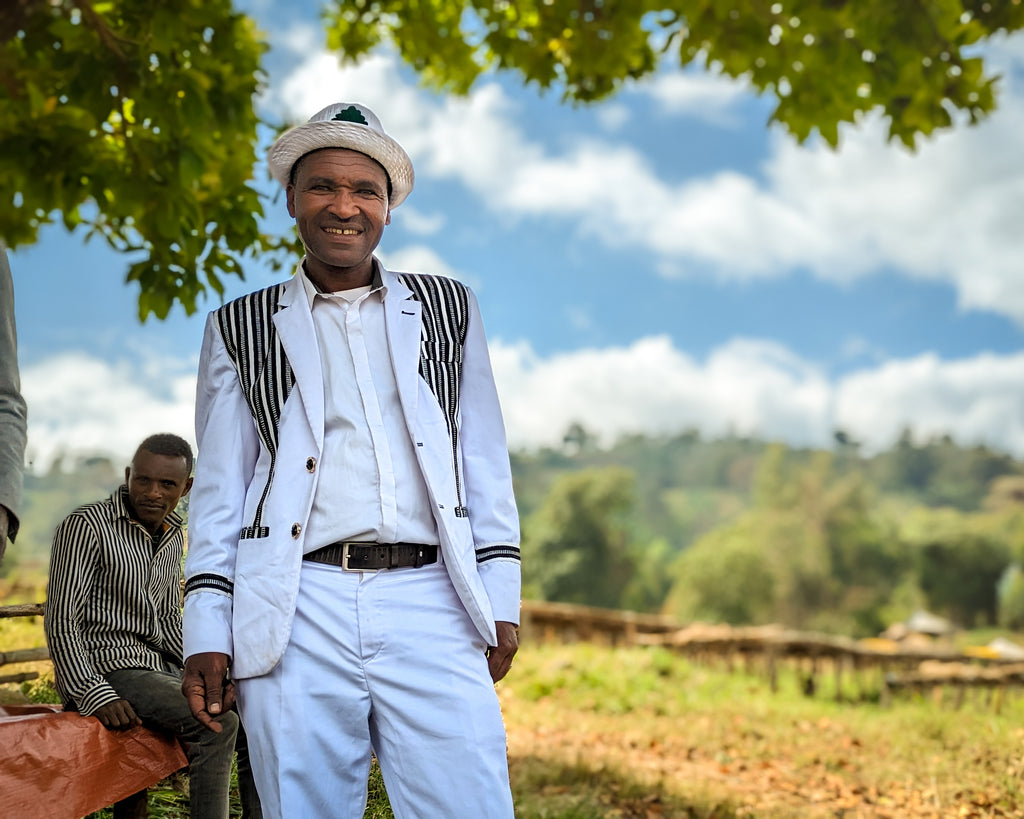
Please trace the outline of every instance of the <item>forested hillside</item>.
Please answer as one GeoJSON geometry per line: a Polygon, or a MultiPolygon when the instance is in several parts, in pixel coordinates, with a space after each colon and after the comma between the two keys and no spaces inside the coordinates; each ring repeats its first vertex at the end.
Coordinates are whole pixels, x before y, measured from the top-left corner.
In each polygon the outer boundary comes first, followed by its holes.
{"type": "Polygon", "coordinates": [[[888,451],[864,456],[855,441],[839,431],[832,450],[801,450],[737,436],[705,441],[694,431],[671,437],[630,437],[602,450],[585,430],[576,426],[567,432],[563,449],[513,455],[523,532],[525,597],[670,613],[681,618],[738,624],[776,622],[795,627],[860,635],[871,634],[923,607],[948,616],[962,626],[1024,625],[1024,476],[1024,465],[1009,456],[981,447],[962,448],[946,437],[916,444],[909,431],[888,451]]]}
{"type": "MultiPolygon", "coordinates": [[[[604,448],[584,428],[573,426],[560,449],[513,453],[512,462],[523,530],[524,597],[673,614],[680,618],[739,624],[775,622],[798,628],[862,635],[875,633],[921,607],[947,616],[962,626],[1024,627],[1024,463],[983,447],[963,448],[946,438],[917,443],[908,432],[889,451],[868,455],[840,431],[831,451],[794,449],[770,442],[738,437],[705,440],[695,431],[668,437],[631,436],[604,448]]],[[[0,570],[8,591],[37,596],[43,588],[50,538],[58,521],[77,505],[103,496],[122,480],[124,466],[100,457],[83,460],[66,459],[43,474],[27,476],[23,530],[0,570]]]]}

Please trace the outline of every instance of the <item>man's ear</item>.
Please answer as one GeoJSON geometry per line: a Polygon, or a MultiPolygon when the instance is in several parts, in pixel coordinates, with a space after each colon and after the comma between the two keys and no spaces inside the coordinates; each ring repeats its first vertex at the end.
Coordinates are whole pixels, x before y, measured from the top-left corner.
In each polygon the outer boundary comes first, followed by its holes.
{"type": "Polygon", "coordinates": [[[289,215],[293,218],[295,217],[295,201],[294,184],[288,184],[286,188],[286,202],[289,215]]]}
{"type": "Polygon", "coordinates": [[[384,223],[385,226],[390,225],[391,221],[391,209],[389,208],[387,212],[387,215],[385,220],[384,223]]]}
{"type": "Polygon", "coordinates": [[[186,482],[185,487],[182,493],[182,497],[186,496],[189,492],[192,486],[193,482],[193,478],[189,477],[186,482]]]}
{"type": "Polygon", "coordinates": [[[125,482],[126,486],[129,483],[130,479],[130,475],[131,469],[130,467],[126,467],[125,470],[125,482]]]}

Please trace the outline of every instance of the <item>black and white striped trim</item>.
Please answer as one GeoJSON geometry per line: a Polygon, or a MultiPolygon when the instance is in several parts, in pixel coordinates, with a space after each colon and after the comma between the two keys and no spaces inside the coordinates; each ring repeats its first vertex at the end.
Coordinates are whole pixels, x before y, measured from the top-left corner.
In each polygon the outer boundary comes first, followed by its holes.
{"type": "Polygon", "coordinates": [[[459,391],[462,363],[462,353],[468,328],[469,306],[468,289],[461,283],[441,275],[397,274],[400,281],[412,291],[415,299],[423,304],[419,372],[437,399],[444,413],[451,444],[452,460],[458,503],[455,509],[456,517],[468,517],[468,509],[463,505],[462,484],[458,458],[459,444],[459,391]]]}
{"type": "Polygon", "coordinates": [[[500,559],[511,560],[518,562],[520,561],[520,547],[510,544],[497,544],[480,548],[476,550],[476,559],[478,564],[500,559]]]}
{"type": "Polygon", "coordinates": [[[223,576],[211,573],[202,573],[194,576],[188,579],[185,586],[185,596],[199,590],[210,590],[217,591],[229,596],[233,595],[233,582],[223,576]]]}
{"type": "Polygon", "coordinates": [[[258,435],[271,456],[268,478],[255,512],[252,524],[243,528],[240,534],[241,539],[268,537],[270,528],[261,525],[263,509],[273,481],[277,447],[278,423],[283,406],[295,381],[294,374],[285,354],[272,319],[285,285],[279,284],[244,296],[221,307],[216,314],[226,349],[235,366],[244,395],[256,424],[258,435]]]}

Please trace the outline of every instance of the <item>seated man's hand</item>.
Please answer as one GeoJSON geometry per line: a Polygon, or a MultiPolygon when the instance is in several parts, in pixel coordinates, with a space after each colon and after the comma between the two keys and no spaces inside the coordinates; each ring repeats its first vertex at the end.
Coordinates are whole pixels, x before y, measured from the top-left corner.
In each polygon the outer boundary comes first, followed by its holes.
{"type": "Polygon", "coordinates": [[[108,730],[126,730],[142,723],[127,700],[119,699],[102,706],[94,712],[93,716],[97,717],[108,730]]]}

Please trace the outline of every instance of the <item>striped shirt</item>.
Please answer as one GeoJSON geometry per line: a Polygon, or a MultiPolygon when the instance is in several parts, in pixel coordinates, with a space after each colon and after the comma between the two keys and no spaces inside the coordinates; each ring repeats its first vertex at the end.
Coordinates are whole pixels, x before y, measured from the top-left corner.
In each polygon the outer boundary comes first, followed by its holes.
{"type": "Polygon", "coordinates": [[[174,512],[166,518],[164,531],[157,539],[128,515],[126,486],[122,485],[110,498],[80,507],[68,516],[56,530],[52,548],[44,623],[50,653],[54,664],[56,686],[64,703],[87,715],[119,697],[103,675],[121,668],[163,669],[167,659],[181,665],[182,649],[180,580],[184,538],[181,518],[174,512]]]}

